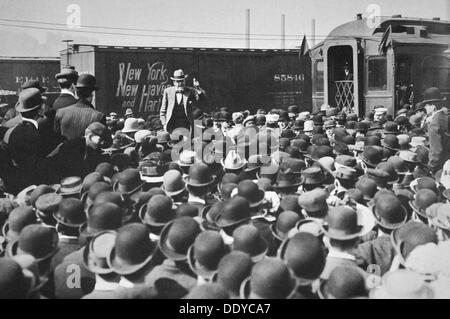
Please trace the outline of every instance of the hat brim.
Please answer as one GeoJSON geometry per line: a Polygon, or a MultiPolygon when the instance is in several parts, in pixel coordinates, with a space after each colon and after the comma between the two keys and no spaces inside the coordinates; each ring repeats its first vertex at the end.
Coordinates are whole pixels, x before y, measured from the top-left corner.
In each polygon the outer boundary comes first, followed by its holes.
{"type": "Polygon", "coordinates": [[[120,194],[132,195],[141,189],[146,183],[146,181],[144,181],[140,184],[134,189],[131,189],[133,190],[127,192],[119,190],[119,185],[120,187],[119,181],[116,181],[113,185],[113,191],[118,192],[122,193],[120,194]]]}
{"type": "Polygon", "coordinates": [[[183,178],[186,184],[187,185],[195,187],[205,187],[211,185],[215,182],[215,178],[212,176],[211,180],[205,183],[201,183],[197,184],[190,182],[189,179],[190,176],[189,175],[184,177],[183,178]]]}
{"type": "Polygon", "coordinates": [[[408,203],[410,207],[411,207],[413,211],[422,217],[426,219],[428,218],[428,216],[416,206],[413,200],[410,200],[408,203]]]}
{"type": "Polygon", "coordinates": [[[248,221],[252,218],[250,217],[246,217],[239,220],[231,220],[223,218],[222,215],[219,214],[215,219],[215,225],[221,229],[238,225],[248,221]]]}
{"type": "Polygon", "coordinates": [[[109,268],[113,270],[113,272],[114,272],[120,275],[129,275],[133,274],[137,272],[143,268],[151,262],[154,256],[154,252],[148,256],[145,260],[140,263],[132,265],[127,265],[122,263],[117,259],[116,250],[114,246],[113,248],[110,252],[110,253],[107,257],[107,263],[109,268]]]}
{"type": "Polygon", "coordinates": [[[147,204],[143,205],[142,205],[140,209],[138,214],[140,219],[143,224],[151,226],[157,228],[161,229],[167,224],[173,220],[174,217],[175,219],[175,214],[173,210],[172,212],[173,218],[169,220],[166,222],[158,222],[156,221],[152,218],[148,217],[146,213],[147,205],[147,204]]]}
{"type": "MultiPolygon", "coordinates": [[[[254,208],[257,207],[263,203],[265,196],[265,191],[261,189],[258,189],[258,199],[256,201],[252,202],[249,201],[249,204],[250,208],[254,208]]],[[[237,196],[239,196],[239,194],[237,193],[232,197],[237,196]]]]}
{"type": "Polygon", "coordinates": [[[98,91],[99,89],[99,87],[97,86],[92,86],[78,85],[78,84],[74,86],[77,88],[82,88],[91,89],[95,91],[98,91]]]}
{"type": "Polygon", "coordinates": [[[161,187],[161,188],[167,196],[172,197],[172,196],[176,196],[180,194],[181,194],[187,190],[184,188],[181,189],[176,191],[167,191],[164,186],[163,184],[161,187]]]}
{"type": "Polygon", "coordinates": [[[272,236],[277,240],[281,242],[283,242],[287,237],[287,235],[282,236],[278,231],[276,228],[276,224],[274,223],[269,226],[269,227],[272,233],[272,236]]]}
{"type": "Polygon", "coordinates": [[[29,112],[34,110],[40,107],[42,107],[43,103],[43,101],[41,104],[34,106],[30,108],[24,108],[22,104],[20,103],[17,104],[15,108],[16,111],[22,113],[29,112]]]}
{"type": "Polygon", "coordinates": [[[362,225],[357,225],[357,226],[354,233],[348,234],[337,234],[330,232],[328,225],[322,225],[322,228],[324,233],[328,238],[340,241],[344,241],[354,239],[360,237],[362,233],[363,227],[362,225]]]}
{"type": "Polygon", "coordinates": [[[279,185],[279,184],[277,181],[273,186],[273,188],[276,189],[285,189],[294,187],[298,187],[305,183],[305,178],[302,176],[299,181],[293,184],[289,185],[279,185]]]}
{"type": "Polygon", "coordinates": [[[82,256],[82,263],[85,268],[91,272],[95,274],[106,275],[106,274],[110,274],[114,272],[114,270],[110,268],[101,268],[96,266],[89,262],[89,257],[90,249],[88,248],[89,244],[87,244],[81,249],[83,249],[82,256]]]}
{"type": "Polygon", "coordinates": [[[402,205],[401,207],[405,215],[403,221],[398,223],[392,224],[385,223],[377,213],[376,214],[375,206],[371,206],[370,209],[371,210],[373,215],[375,218],[375,222],[380,226],[386,229],[391,230],[395,230],[399,228],[405,224],[407,220],[408,216],[407,212],[404,206],[402,205]]]}
{"type": "MultiPolygon", "coordinates": [[[[18,247],[19,241],[18,239],[9,245],[8,246],[7,251],[7,255],[11,257],[17,256],[18,254],[17,249],[18,251],[18,247]]],[[[53,257],[59,250],[59,248],[57,245],[51,252],[44,256],[39,258],[34,257],[38,263],[49,259],[53,257]]]]}
{"type": "Polygon", "coordinates": [[[190,75],[186,74],[182,77],[178,78],[178,77],[176,78],[171,76],[171,78],[170,76],[171,80],[176,81],[182,81],[188,78],[189,76],[190,75]]]}
{"type": "MultiPolygon", "coordinates": [[[[240,287],[239,294],[240,299],[250,299],[251,289],[251,277],[247,277],[242,283],[240,287]]],[[[297,286],[295,277],[291,277],[290,286],[290,288],[292,288],[290,292],[284,299],[293,299],[297,291],[297,286]]]]}
{"type": "Polygon", "coordinates": [[[53,215],[53,217],[58,223],[70,228],[78,228],[85,222],[83,222],[76,224],[64,221],[61,217],[59,213],[58,212],[54,212],[53,215]]]}

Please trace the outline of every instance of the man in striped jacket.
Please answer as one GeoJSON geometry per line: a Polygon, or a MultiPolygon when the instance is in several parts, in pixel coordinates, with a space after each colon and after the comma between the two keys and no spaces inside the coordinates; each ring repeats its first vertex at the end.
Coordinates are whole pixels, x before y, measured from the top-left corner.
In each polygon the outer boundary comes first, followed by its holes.
{"type": "Polygon", "coordinates": [[[91,103],[93,98],[93,92],[99,88],[96,85],[96,80],[94,76],[89,74],[83,74],[79,76],[76,86],[77,95],[79,98],[75,104],[57,110],[55,118],[55,132],[60,134],[68,140],[73,140],[83,136],[87,127],[94,122],[99,122],[106,125],[106,117],[103,113],[96,110],[91,103]]]}

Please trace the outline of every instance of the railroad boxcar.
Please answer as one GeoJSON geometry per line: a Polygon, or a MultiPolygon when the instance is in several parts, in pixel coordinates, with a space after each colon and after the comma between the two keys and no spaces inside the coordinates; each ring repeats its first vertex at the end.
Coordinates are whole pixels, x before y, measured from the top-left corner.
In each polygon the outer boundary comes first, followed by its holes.
{"type": "Polygon", "coordinates": [[[450,99],[450,56],[448,51],[450,42],[450,22],[438,19],[405,18],[400,15],[389,17],[381,17],[379,21],[363,19],[359,13],[356,20],[339,26],[332,30],[324,41],[313,47],[310,51],[312,67],[312,91],[313,109],[318,110],[324,103],[363,116],[378,105],[385,106],[392,115],[405,104],[414,105],[422,100],[422,92],[429,87],[439,87],[443,95],[450,99]],[[350,70],[346,76],[345,69],[347,64],[350,70]]]}
{"type": "Polygon", "coordinates": [[[145,47],[120,47],[73,44],[67,54],[67,50],[61,51],[61,62],[76,66],[77,71],[90,73],[96,76],[100,90],[96,92],[94,104],[96,108],[106,113],[114,111],[122,115],[128,107],[133,109],[134,113],[144,117],[159,114],[163,91],[168,86],[172,85],[170,78],[174,70],[182,68],[188,75],[187,85],[192,87],[192,79],[196,78],[207,94],[207,98],[202,108],[207,112],[212,112],[221,107],[228,107],[231,111],[248,109],[254,111],[258,108],[286,108],[291,105],[296,105],[305,110],[311,110],[311,98],[310,61],[306,62],[299,60],[299,50],[214,49],[210,48],[167,48],[145,47]]]}
{"type": "Polygon", "coordinates": [[[16,102],[22,84],[29,80],[38,80],[43,87],[47,87],[47,93],[48,102],[50,105],[59,93],[59,87],[54,75],[60,71],[60,61],[59,57],[51,58],[38,57],[34,58],[16,57],[0,57],[0,104],[8,104],[9,107],[13,107],[16,102]]]}

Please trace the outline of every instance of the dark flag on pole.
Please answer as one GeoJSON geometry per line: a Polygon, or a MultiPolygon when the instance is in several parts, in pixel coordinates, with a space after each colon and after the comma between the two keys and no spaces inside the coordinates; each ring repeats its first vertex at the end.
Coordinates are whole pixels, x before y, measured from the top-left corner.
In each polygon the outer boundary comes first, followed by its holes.
{"type": "Polygon", "coordinates": [[[302,57],[308,54],[309,54],[309,48],[307,40],[306,35],[304,35],[301,45],[299,55],[300,53],[300,59],[302,59],[302,57]]]}

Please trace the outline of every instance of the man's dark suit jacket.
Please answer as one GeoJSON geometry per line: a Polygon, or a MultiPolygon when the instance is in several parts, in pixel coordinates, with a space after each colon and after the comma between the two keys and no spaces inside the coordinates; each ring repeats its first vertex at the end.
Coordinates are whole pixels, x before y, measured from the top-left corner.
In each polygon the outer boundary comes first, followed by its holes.
{"type": "Polygon", "coordinates": [[[61,93],[55,100],[52,106],[52,109],[56,111],[55,112],[59,109],[75,104],[77,101],[75,97],[67,93],[61,93]]]}
{"type": "Polygon", "coordinates": [[[94,108],[90,102],[83,100],[78,100],[76,103],[70,106],[62,108],[56,111],[55,120],[55,132],[61,134],[68,140],[72,140],[81,137],[85,135],[85,130],[92,122],[99,122],[106,125],[106,118],[104,114],[94,109],[94,108]]]}

